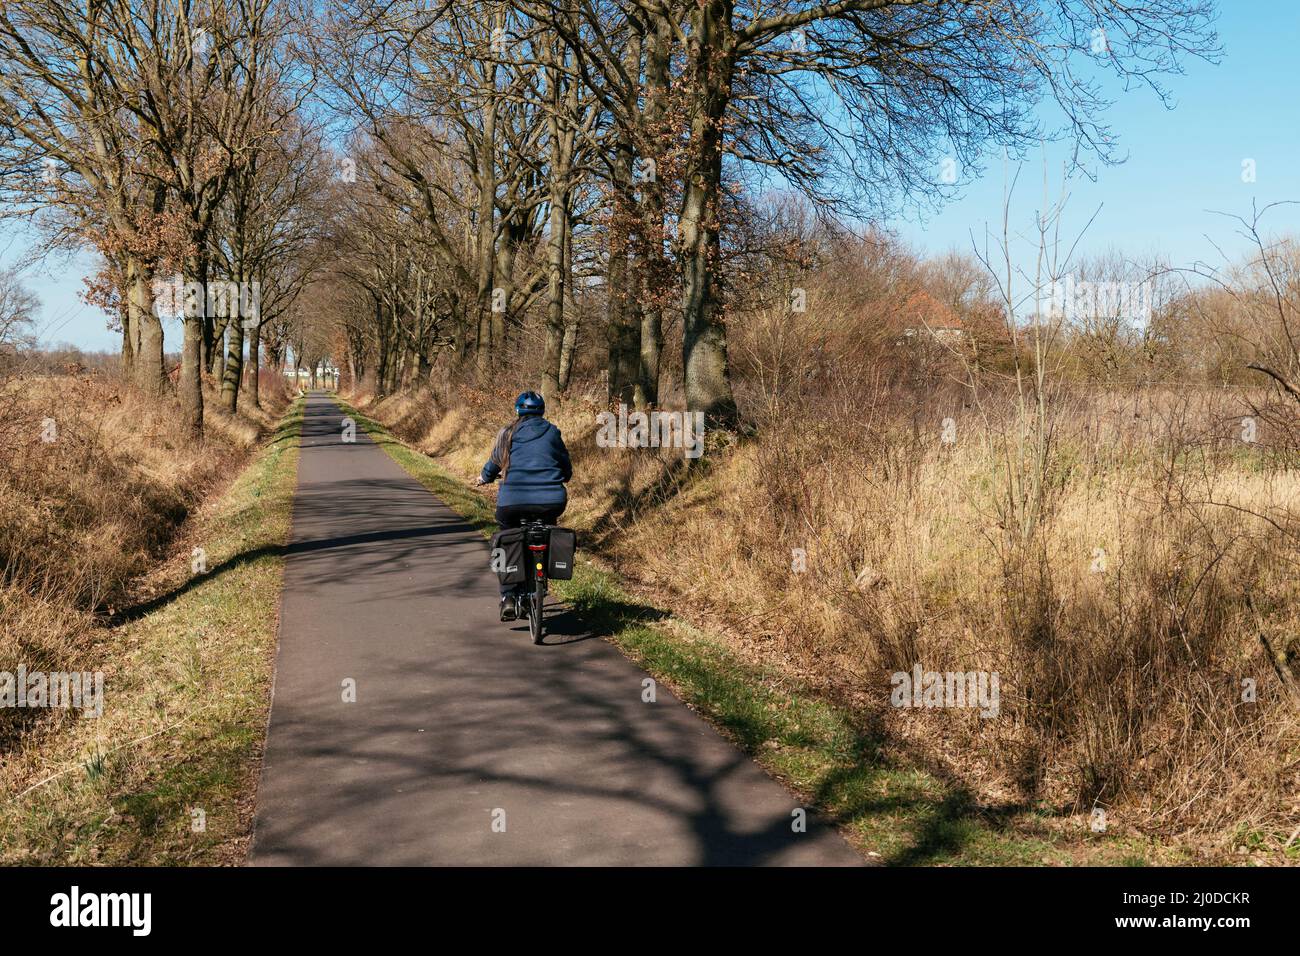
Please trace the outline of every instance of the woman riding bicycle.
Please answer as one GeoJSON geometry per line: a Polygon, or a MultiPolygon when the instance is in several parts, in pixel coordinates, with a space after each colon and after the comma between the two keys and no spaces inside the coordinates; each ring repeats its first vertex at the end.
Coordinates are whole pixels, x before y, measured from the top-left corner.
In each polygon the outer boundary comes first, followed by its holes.
{"type": "MultiPolygon", "coordinates": [[[[490,484],[500,476],[502,482],[497,500],[496,521],[501,528],[519,527],[525,519],[538,518],[553,525],[567,507],[567,493],[564,485],[572,476],[571,460],[558,428],[544,418],[545,405],[541,394],[527,390],[517,398],[515,404],[516,420],[498,433],[491,454],[475,484],[490,484]]],[[[515,620],[519,615],[519,600],[526,593],[527,583],[519,585],[501,585],[501,621],[515,620]]]]}

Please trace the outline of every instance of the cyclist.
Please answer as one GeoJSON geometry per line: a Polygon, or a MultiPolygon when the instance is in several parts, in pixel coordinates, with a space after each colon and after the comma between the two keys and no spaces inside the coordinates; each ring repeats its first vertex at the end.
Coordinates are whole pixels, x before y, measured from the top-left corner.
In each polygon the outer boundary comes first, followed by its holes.
{"type": "MultiPolygon", "coordinates": [[[[515,401],[516,420],[498,433],[491,454],[476,481],[477,485],[489,484],[500,477],[501,484],[497,499],[496,520],[500,528],[519,527],[526,518],[538,518],[553,525],[567,507],[567,493],[564,485],[572,476],[571,460],[558,428],[544,418],[545,406],[543,397],[535,391],[524,391],[515,401]]],[[[528,586],[527,582],[519,585],[501,585],[500,615],[501,621],[511,621],[520,616],[520,603],[528,586]]]]}

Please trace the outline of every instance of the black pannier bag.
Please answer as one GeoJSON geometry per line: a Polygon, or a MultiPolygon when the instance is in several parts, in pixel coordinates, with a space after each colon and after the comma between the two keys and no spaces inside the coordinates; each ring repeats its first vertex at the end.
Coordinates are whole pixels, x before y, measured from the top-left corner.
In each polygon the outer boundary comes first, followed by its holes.
{"type": "Polygon", "coordinates": [[[491,538],[491,567],[498,577],[500,583],[504,585],[518,584],[524,582],[526,578],[524,554],[524,531],[521,527],[501,529],[491,538]]]}
{"type": "Polygon", "coordinates": [[[573,567],[576,548],[576,533],[570,529],[554,527],[550,532],[547,573],[550,578],[558,580],[570,580],[573,575],[573,567]]]}

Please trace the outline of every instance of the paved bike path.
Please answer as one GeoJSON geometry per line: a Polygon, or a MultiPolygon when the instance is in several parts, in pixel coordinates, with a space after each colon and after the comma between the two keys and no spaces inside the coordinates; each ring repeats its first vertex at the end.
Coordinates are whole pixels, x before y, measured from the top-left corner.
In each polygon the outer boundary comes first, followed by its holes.
{"type": "Polygon", "coordinates": [[[596,635],[584,634],[571,613],[550,609],[557,632],[543,647],[531,644],[525,623],[500,624],[485,539],[405,472],[361,431],[353,444],[341,441],[342,412],[330,398],[315,393],[307,400],[292,531],[286,555],[275,687],[250,860],[255,865],[519,864],[630,865],[776,864],[851,865],[863,862],[835,831],[809,816],[807,833],[791,829],[796,802],[782,787],[661,686],[655,704],[641,701],[645,672],[596,635]],[[346,681],[355,682],[355,702],[344,702],[346,681]]]}

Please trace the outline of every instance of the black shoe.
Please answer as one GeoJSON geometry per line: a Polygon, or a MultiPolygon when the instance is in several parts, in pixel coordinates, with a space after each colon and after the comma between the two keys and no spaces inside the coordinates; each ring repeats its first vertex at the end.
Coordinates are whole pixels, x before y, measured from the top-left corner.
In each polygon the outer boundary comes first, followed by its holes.
{"type": "Polygon", "coordinates": [[[521,620],[528,616],[528,599],[526,595],[518,595],[516,598],[516,617],[521,620]]]}
{"type": "Polygon", "coordinates": [[[517,605],[515,596],[508,595],[501,597],[500,608],[500,620],[504,622],[517,620],[518,615],[517,605]]]}

